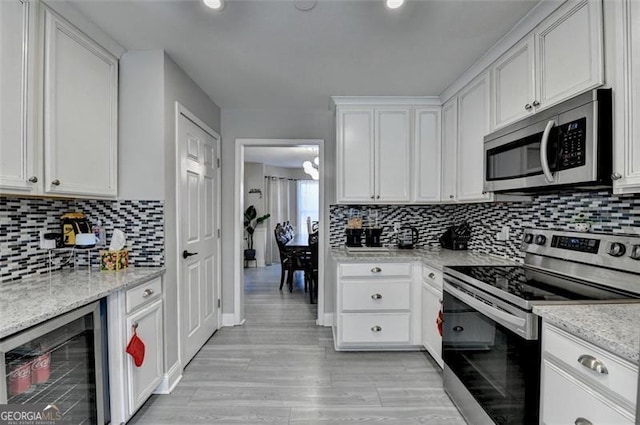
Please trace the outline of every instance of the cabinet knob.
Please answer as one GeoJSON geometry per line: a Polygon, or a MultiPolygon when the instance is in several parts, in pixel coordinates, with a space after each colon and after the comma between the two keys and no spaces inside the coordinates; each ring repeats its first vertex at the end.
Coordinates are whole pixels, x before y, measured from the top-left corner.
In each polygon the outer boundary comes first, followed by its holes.
{"type": "Polygon", "coordinates": [[[454,326],[453,328],[453,332],[454,331],[458,333],[464,331],[464,328],[461,326],[454,326]]]}
{"type": "Polygon", "coordinates": [[[371,269],[371,272],[374,273],[379,273],[383,270],[379,267],[375,267],[371,269]]]}
{"type": "Polygon", "coordinates": [[[375,327],[374,325],[371,329],[372,332],[380,332],[382,331],[382,327],[377,325],[375,327]]]}
{"type": "Polygon", "coordinates": [[[600,374],[606,375],[608,374],[608,370],[603,362],[588,354],[584,354],[579,357],[577,361],[583,366],[600,374]]]}
{"type": "Polygon", "coordinates": [[[536,100],[534,100],[532,104],[534,108],[535,107],[538,107],[540,104],[540,102],[536,100]]]}
{"type": "Polygon", "coordinates": [[[59,186],[61,184],[60,180],[56,179],[52,181],[51,184],[55,186],[59,186]]]}
{"type": "Polygon", "coordinates": [[[531,110],[533,107],[532,108],[531,104],[527,104],[524,106],[525,110],[531,110]]]}
{"type": "Polygon", "coordinates": [[[36,183],[38,182],[38,178],[35,176],[33,176],[28,179],[28,181],[31,183],[36,183]]]}
{"type": "Polygon", "coordinates": [[[377,194],[376,199],[380,199],[380,195],[378,195],[377,194]]]}
{"type": "Polygon", "coordinates": [[[138,322],[133,322],[132,325],[132,329],[136,330],[138,327],[138,322]]]}
{"type": "Polygon", "coordinates": [[[449,195],[449,198],[452,199],[454,198],[454,195],[450,194],[452,195],[449,195]]]}
{"type": "Polygon", "coordinates": [[[374,300],[378,300],[382,298],[382,295],[378,293],[374,293],[376,294],[371,295],[371,298],[374,300]]]}
{"type": "Polygon", "coordinates": [[[428,277],[433,280],[435,280],[435,276],[436,277],[434,273],[432,272],[430,273],[429,273],[428,277]]]}
{"type": "Polygon", "coordinates": [[[574,423],[576,425],[593,425],[593,423],[585,418],[581,417],[577,417],[574,423]]]}
{"type": "Polygon", "coordinates": [[[611,176],[611,179],[614,180],[618,180],[622,178],[622,176],[621,174],[617,172],[613,172],[611,176]]]}
{"type": "Polygon", "coordinates": [[[375,195],[371,195],[371,199],[375,199],[375,195]]]}
{"type": "Polygon", "coordinates": [[[153,289],[147,288],[149,289],[145,289],[145,291],[143,293],[143,298],[146,298],[154,294],[154,293],[153,289]]]}

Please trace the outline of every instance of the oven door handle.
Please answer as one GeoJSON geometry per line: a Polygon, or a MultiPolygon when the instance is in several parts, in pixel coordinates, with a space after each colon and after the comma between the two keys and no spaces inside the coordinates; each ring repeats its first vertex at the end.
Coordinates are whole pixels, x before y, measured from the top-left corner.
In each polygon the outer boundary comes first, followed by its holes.
{"type": "Polygon", "coordinates": [[[545,179],[547,183],[553,183],[555,179],[550,169],[548,161],[548,144],[550,133],[552,129],[556,124],[555,120],[548,121],[542,136],[540,152],[540,160],[545,179]]]}
{"type": "Polygon", "coordinates": [[[524,333],[524,328],[526,323],[526,319],[517,317],[496,308],[494,308],[483,302],[457,289],[452,285],[450,283],[446,282],[445,290],[471,307],[499,323],[508,323],[517,328],[521,333],[524,333]]]}

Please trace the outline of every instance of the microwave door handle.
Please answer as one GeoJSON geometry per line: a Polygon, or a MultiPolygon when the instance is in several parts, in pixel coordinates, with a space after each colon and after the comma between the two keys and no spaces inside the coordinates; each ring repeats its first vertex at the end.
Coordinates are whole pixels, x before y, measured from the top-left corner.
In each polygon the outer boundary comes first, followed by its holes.
{"type": "Polygon", "coordinates": [[[554,178],[553,174],[550,169],[548,161],[548,142],[550,134],[552,129],[556,124],[555,120],[550,120],[547,124],[543,133],[542,138],[540,152],[540,160],[542,167],[543,172],[547,183],[554,183],[554,178]]]}

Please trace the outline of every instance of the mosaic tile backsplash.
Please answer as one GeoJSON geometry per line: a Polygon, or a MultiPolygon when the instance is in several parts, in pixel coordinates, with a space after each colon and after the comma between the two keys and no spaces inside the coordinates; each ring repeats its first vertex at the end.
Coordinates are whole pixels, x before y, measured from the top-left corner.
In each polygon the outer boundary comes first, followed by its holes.
{"type": "MultiPolygon", "coordinates": [[[[39,231],[45,229],[50,232],[60,232],[60,217],[64,212],[77,211],[84,212],[92,225],[101,219],[109,243],[114,229],[119,229],[125,232],[129,251],[129,264],[136,266],[164,266],[164,203],[160,201],[100,200],[74,200],[36,199],[0,197],[0,281],[19,279],[49,271],[49,252],[39,248],[39,231]]],[[[58,270],[64,267],[86,267],[89,260],[95,268],[98,263],[96,251],[76,253],[75,262],[64,265],[71,253],[52,251],[52,270],[58,270]]]]}
{"type": "Polygon", "coordinates": [[[351,207],[360,209],[365,216],[369,209],[377,209],[381,220],[380,225],[389,227],[383,235],[383,245],[392,245],[392,230],[394,222],[417,227],[420,233],[419,246],[439,246],[438,239],[448,226],[466,221],[472,226],[472,237],[469,243],[469,249],[476,251],[517,259],[522,257],[519,248],[522,237],[522,229],[527,227],[572,229],[577,215],[583,213],[595,232],[632,233],[640,234],[640,195],[613,195],[608,192],[578,192],[566,194],[535,196],[531,202],[512,202],[419,206],[354,206],[334,205],[330,206],[330,243],[333,248],[344,244],[344,231],[351,207]],[[510,236],[507,241],[497,241],[496,235],[504,225],[509,226],[510,236]]]}

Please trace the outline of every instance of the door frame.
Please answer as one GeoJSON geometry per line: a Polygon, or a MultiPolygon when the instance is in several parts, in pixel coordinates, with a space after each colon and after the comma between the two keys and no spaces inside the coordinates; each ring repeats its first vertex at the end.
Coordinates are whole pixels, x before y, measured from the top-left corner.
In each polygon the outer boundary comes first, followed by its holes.
{"type": "MultiPolygon", "coordinates": [[[[216,245],[216,258],[215,267],[216,289],[219,299],[222,300],[221,267],[221,199],[221,170],[220,165],[221,151],[221,139],[220,135],[179,102],[175,101],[175,154],[176,167],[175,182],[176,250],[177,313],[178,325],[178,339],[179,343],[178,360],[184,369],[184,351],[183,331],[182,290],[182,275],[184,266],[180,252],[182,232],[181,227],[182,214],[179,203],[180,197],[180,178],[182,170],[182,163],[179,156],[180,116],[183,115],[194,123],[216,140],[216,180],[215,187],[216,193],[215,200],[218,206],[215,213],[215,228],[218,235],[216,245]]],[[[217,329],[222,328],[222,307],[216,302],[215,307],[217,311],[217,329]]]]}
{"type": "Polygon", "coordinates": [[[274,139],[236,138],[235,143],[235,162],[234,203],[234,250],[233,254],[234,262],[234,325],[242,325],[245,320],[244,310],[243,265],[242,257],[244,228],[243,223],[244,199],[244,147],[293,147],[303,145],[317,145],[319,149],[319,220],[322,225],[319,240],[319,266],[317,308],[317,316],[316,321],[317,325],[324,326],[325,256],[325,248],[329,233],[328,215],[325,214],[325,139],[274,139]]]}

